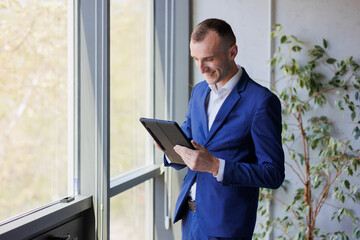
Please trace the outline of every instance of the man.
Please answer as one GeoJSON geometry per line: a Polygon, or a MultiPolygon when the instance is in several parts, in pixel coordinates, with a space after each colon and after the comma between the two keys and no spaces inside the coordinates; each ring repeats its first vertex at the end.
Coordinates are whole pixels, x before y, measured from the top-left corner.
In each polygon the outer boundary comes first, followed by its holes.
{"type": "MultiPolygon", "coordinates": [[[[255,225],[259,191],[259,187],[276,189],[282,184],[284,177],[284,158],[281,141],[281,107],[278,98],[267,89],[254,82],[248,75],[245,70],[234,62],[238,51],[235,37],[231,28],[226,22],[218,19],[208,19],[197,25],[191,36],[190,47],[191,55],[200,71],[204,76],[206,80],[196,85],[192,91],[188,112],[186,116],[187,120],[182,124],[182,128],[188,138],[192,140],[195,150],[180,146],[175,146],[174,150],[181,156],[189,169],[184,179],[176,205],[174,222],[182,219],[183,240],[198,239],[251,239],[255,225]]],[[[165,165],[180,169],[187,166],[173,163],[165,159],[165,165]]]]}

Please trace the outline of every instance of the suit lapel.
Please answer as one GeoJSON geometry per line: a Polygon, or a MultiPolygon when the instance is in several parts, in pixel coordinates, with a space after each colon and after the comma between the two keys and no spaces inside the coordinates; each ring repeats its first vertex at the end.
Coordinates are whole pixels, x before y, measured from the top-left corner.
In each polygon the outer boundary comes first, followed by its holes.
{"type": "Polygon", "coordinates": [[[225,120],[237,102],[238,102],[241,97],[237,90],[238,89],[233,89],[222,105],[217,114],[212,125],[209,133],[207,137],[206,142],[207,143],[210,141],[213,136],[222,125],[225,120]]]}
{"type": "MultiPolygon", "coordinates": [[[[242,68],[242,75],[234,88],[230,93],[220,108],[216,116],[209,133],[206,140],[206,144],[208,143],[221,126],[236,104],[241,98],[241,94],[240,93],[245,90],[246,85],[249,79],[249,77],[246,72],[244,68],[242,68]]],[[[206,110],[205,112],[205,117],[206,115],[206,110]]],[[[206,122],[206,127],[207,125],[207,120],[206,122]]]]}
{"type": "Polygon", "coordinates": [[[210,92],[210,88],[208,86],[207,89],[201,97],[200,102],[202,105],[200,109],[201,122],[201,126],[203,126],[204,140],[207,138],[208,132],[208,124],[207,115],[206,104],[206,100],[210,92]]]}

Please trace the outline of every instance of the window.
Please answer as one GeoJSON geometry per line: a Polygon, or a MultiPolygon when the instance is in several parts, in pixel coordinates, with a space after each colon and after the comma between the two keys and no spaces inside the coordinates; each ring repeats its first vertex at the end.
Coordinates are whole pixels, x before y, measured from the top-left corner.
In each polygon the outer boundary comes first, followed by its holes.
{"type": "Polygon", "coordinates": [[[153,146],[147,133],[139,121],[139,117],[153,117],[153,86],[152,51],[153,23],[152,19],[153,5],[151,1],[145,0],[134,0],[130,1],[118,0],[110,0],[110,7],[110,174],[115,192],[110,200],[110,240],[133,239],[152,239],[152,206],[149,201],[152,197],[151,185],[149,180],[129,189],[120,187],[120,191],[115,189],[120,186],[115,181],[123,179],[125,175],[130,174],[153,163],[153,146]]]}
{"type": "MultiPolygon", "coordinates": [[[[174,0],[171,9],[167,2],[155,0],[119,0],[105,1],[85,0],[81,1],[63,0],[16,0],[12,1],[0,1],[0,184],[2,191],[0,198],[0,220],[10,217],[53,201],[54,205],[12,221],[0,224],[0,239],[26,239],[38,236],[86,212],[87,239],[113,239],[127,239],[125,228],[143,239],[168,239],[171,233],[164,228],[165,187],[161,167],[162,155],[158,150],[155,162],[152,140],[137,119],[141,117],[165,117],[165,97],[183,99],[176,106],[175,116],[184,116],[186,109],[187,84],[188,68],[188,53],[182,48],[174,57],[180,74],[166,70],[170,65],[170,38],[166,36],[170,28],[170,22],[178,21],[187,27],[189,3],[181,2],[176,8],[174,0]],[[56,199],[78,192],[73,202],[56,204],[56,199]],[[166,85],[178,89],[173,96],[165,93],[166,85]],[[170,13],[179,9],[178,18],[170,21],[170,13]],[[121,224],[125,219],[133,221],[129,228],[121,224]],[[165,83],[171,74],[174,78],[174,84],[165,83]],[[14,124],[9,124],[9,120],[16,120],[14,124]],[[25,99],[27,104],[21,105],[25,99]]],[[[188,46],[188,30],[185,26],[176,37],[176,42],[188,46]]]]}
{"type": "Polygon", "coordinates": [[[68,48],[72,45],[68,41],[68,5],[66,0],[53,0],[43,1],[39,0],[19,1],[1,1],[0,6],[0,139],[0,211],[0,221],[62,198],[73,192],[73,181],[68,175],[73,176],[72,139],[71,119],[73,110],[71,100],[73,79],[69,73],[68,48]]]}
{"type": "Polygon", "coordinates": [[[122,193],[110,199],[110,239],[113,240],[142,239],[153,239],[151,234],[152,225],[150,213],[152,212],[152,206],[153,208],[151,197],[151,181],[147,181],[122,193]]]}
{"type": "Polygon", "coordinates": [[[145,0],[134,0],[130,1],[118,0],[111,0],[110,3],[110,145],[110,177],[112,178],[125,172],[152,163],[149,157],[149,139],[147,134],[139,121],[140,117],[152,116],[152,107],[153,103],[152,96],[152,78],[151,71],[152,61],[151,57],[152,41],[152,27],[153,23],[151,19],[152,7],[151,1],[145,0]]]}

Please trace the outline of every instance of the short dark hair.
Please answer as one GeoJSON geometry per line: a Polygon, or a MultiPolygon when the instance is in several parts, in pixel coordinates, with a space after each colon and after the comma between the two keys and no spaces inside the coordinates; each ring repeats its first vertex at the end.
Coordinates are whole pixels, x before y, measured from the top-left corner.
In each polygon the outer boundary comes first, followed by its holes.
{"type": "Polygon", "coordinates": [[[231,27],[228,23],[223,20],[214,18],[210,18],[203,21],[196,26],[191,35],[191,40],[193,40],[197,42],[201,42],[205,37],[210,30],[214,31],[218,34],[221,39],[225,41],[225,43],[228,43],[230,47],[235,44],[236,44],[236,38],[233,32],[231,27]]]}

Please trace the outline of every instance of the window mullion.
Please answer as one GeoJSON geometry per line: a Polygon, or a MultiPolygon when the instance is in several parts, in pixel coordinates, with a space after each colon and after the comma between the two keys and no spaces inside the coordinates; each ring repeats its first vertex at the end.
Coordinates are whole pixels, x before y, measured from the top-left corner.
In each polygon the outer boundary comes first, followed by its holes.
{"type": "Polygon", "coordinates": [[[148,180],[156,177],[162,174],[163,170],[161,169],[161,165],[150,165],[123,175],[115,179],[111,180],[110,184],[109,195],[110,198],[135,186],[148,180]]]}

